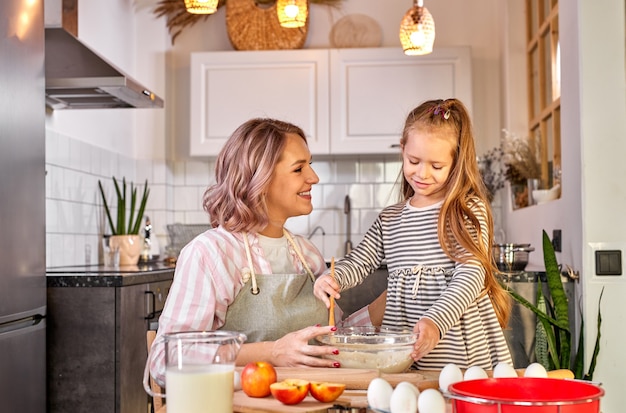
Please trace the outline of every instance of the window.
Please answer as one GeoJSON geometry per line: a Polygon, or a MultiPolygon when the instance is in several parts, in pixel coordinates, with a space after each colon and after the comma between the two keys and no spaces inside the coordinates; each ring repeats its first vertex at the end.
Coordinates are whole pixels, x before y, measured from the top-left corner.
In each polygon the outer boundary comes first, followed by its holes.
{"type": "Polygon", "coordinates": [[[532,147],[538,148],[541,167],[541,188],[548,189],[560,183],[561,173],[560,98],[560,59],[558,13],[558,0],[526,0],[527,16],[527,27],[528,97],[528,111],[529,115],[528,134],[532,147]]]}

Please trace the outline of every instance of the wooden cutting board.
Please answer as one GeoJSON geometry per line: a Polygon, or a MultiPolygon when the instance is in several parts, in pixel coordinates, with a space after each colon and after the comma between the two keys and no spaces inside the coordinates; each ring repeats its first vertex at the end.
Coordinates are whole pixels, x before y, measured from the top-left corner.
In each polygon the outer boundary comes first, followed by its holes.
{"type": "Polygon", "coordinates": [[[347,384],[346,390],[339,399],[332,403],[320,403],[309,395],[301,404],[289,406],[284,405],[271,396],[264,398],[251,398],[241,391],[234,392],[234,411],[240,413],[327,413],[328,408],[336,404],[352,407],[367,407],[367,400],[366,391],[371,380],[377,377],[382,377],[394,386],[404,380],[414,384],[421,390],[428,388],[438,388],[439,371],[424,371],[393,374],[380,373],[376,370],[338,368],[340,369],[318,368],[301,368],[277,367],[277,380],[280,381],[291,378],[312,381],[329,381],[347,384]]]}
{"type": "Polygon", "coordinates": [[[276,367],[278,381],[284,380],[290,378],[302,379],[310,381],[330,381],[346,384],[348,390],[366,390],[369,384],[373,378],[380,377],[384,378],[393,386],[402,381],[407,381],[416,385],[420,391],[427,388],[438,388],[439,371],[413,371],[406,373],[389,374],[381,373],[377,370],[371,369],[355,369],[341,368],[337,369],[321,368],[302,368],[276,367]]]}
{"type": "Polygon", "coordinates": [[[322,403],[316,400],[310,395],[306,397],[304,401],[296,405],[284,405],[271,396],[264,398],[251,398],[241,391],[235,392],[233,402],[234,412],[239,413],[327,413],[329,408],[331,408],[335,405],[340,405],[348,407],[367,407],[367,396],[365,390],[346,390],[335,402],[329,403],[322,403]]]}

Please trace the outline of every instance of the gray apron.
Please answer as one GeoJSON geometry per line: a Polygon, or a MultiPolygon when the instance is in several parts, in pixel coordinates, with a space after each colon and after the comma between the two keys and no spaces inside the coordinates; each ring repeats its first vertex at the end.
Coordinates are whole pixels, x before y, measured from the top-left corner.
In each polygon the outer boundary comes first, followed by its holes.
{"type": "Polygon", "coordinates": [[[328,310],[324,304],[313,295],[313,288],[314,276],[297,245],[288,232],[284,231],[287,238],[306,270],[307,274],[255,274],[247,234],[243,234],[249,268],[244,270],[244,285],[227,310],[224,324],[220,329],[242,332],[248,336],[246,342],[274,341],[287,334],[315,324],[326,325],[328,321],[328,310]]]}

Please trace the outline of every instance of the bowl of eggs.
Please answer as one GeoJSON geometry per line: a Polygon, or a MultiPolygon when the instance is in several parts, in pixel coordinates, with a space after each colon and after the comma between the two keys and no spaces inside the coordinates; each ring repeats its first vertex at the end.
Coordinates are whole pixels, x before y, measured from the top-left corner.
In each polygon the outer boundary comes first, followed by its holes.
{"type": "Polygon", "coordinates": [[[410,356],[418,335],[410,329],[406,328],[380,327],[367,326],[365,327],[338,327],[336,331],[327,335],[320,336],[316,338],[319,344],[336,347],[340,353],[336,355],[332,354],[324,357],[340,362],[342,368],[378,369],[381,373],[401,373],[406,371],[414,361],[410,356]]]}

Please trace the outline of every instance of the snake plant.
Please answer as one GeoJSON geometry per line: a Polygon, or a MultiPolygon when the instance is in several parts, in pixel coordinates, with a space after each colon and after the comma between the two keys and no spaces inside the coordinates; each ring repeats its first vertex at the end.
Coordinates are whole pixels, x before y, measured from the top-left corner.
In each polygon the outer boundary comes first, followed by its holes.
{"type": "Polygon", "coordinates": [[[115,224],[112,218],[110,209],[104,191],[101,181],[98,181],[99,188],[109,225],[111,229],[112,235],[139,234],[142,219],[149,194],[148,181],[146,180],[144,185],[143,192],[139,205],[138,211],[136,211],[137,201],[137,189],[131,181],[130,186],[130,195],[129,216],[126,220],[127,202],[127,186],[125,178],[122,179],[122,184],[121,188],[116,178],[112,177],[117,197],[117,218],[115,224]]]}
{"type": "Polygon", "coordinates": [[[543,248],[546,277],[549,294],[545,294],[542,288],[538,288],[538,306],[531,303],[509,287],[503,284],[503,286],[518,303],[531,310],[537,316],[538,324],[537,328],[540,340],[536,341],[536,346],[548,346],[537,349],[538,355],[537,360],[542,363],[547,370],[562,369],[571,369],[577,379],[592,380],[600,347],[601,316],[600,307],[603,290],[600,295],[598,304],[597,333],[594,350],[588,372],[584,374],[584,322],[581,322],[577,348],[573,346],[568,314],[569,304],[562,283],[560,270],[552,243],[544,229],[543,234],[543,248]],[[573,347],[577,350],[574,358],[571,357],[573,347]]]}

